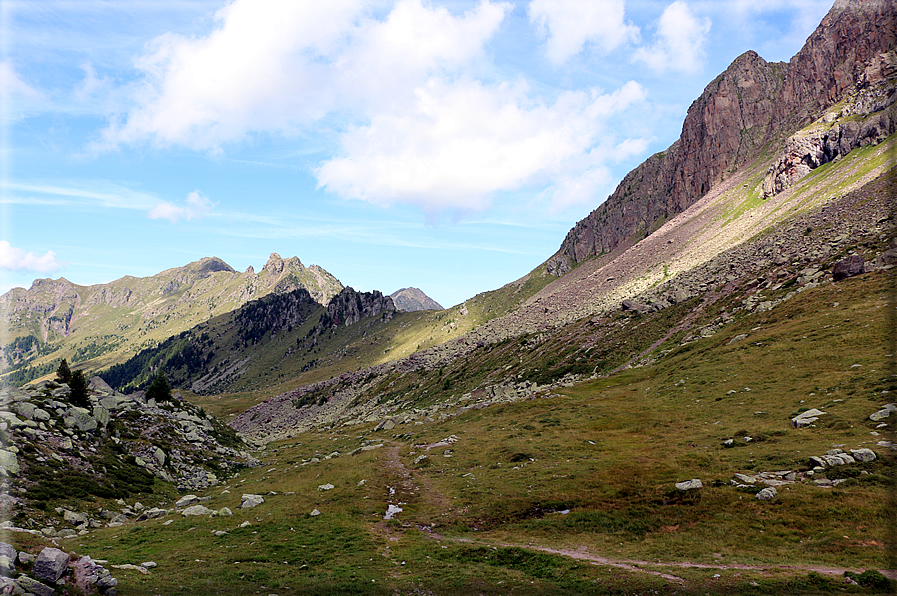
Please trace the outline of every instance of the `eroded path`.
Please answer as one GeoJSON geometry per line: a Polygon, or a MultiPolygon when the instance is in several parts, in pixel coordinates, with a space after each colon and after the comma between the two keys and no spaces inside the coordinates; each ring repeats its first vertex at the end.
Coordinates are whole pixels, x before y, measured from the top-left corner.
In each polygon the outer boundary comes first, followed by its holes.
{"type": "MultiPolygon", "coordinates": [[[[635,573],[642,573],[660,577],[669,581],[685,583],[684,579],[658,568],[752,571],[760,573],[789,572],[806,573],[813,572],[834,576],[841,576],[847,571],[859,573],[864,569],[818,565],[754,565],[734,563],[703,563],[688,561],[653,561],[608,557],[591,552],[584,546],[574,549],[555,548],[528,543],[524,544],[446,536],[432,531],[428,525],[417,525],[431,539],[489,547],[516,548],[563,556],[597,565],[612,567],[635,573]]],[[[385,448],[384,466],[396,480],[398,494],[417,496],[429,507],[445,512],[450,506],[451,500],[437,489],[429,479],[404,465],[399,455],[400,443],[385,448]]],[[[897,579],[897,570],[880,569],[881,573],[892,579],[897,579]]],[[[395,542],[399,537],[392,537],[395,542]]]]}

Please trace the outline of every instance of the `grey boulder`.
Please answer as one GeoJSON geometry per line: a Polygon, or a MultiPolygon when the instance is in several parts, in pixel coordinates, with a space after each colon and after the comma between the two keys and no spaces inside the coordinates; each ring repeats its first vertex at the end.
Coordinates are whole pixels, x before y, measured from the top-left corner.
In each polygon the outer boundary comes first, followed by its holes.
{"type": "Polygon", "coordinates": [[[69,560],[69,555],[63,551],[57,548],[48,547],[43,549],[33,564],[32,574],[36,579],[53,584],[59,580],[65,572],[67,568],[69,560]]]}

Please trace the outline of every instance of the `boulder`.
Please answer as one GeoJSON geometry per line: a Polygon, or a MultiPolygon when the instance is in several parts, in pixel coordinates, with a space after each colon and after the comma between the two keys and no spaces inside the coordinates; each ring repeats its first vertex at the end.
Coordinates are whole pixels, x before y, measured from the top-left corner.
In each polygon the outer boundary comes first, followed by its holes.
{"type": "Polygon", "coordinates": [[[869,416],[869,420],[877,422],[889,417],[892,412],[897,412],[897,404],[889,403],[881,409],[874,413],[869,416]]]}
{"type": "Polygon", "coordinates": [[[27,593],[33,594],[37,596],[53,596],[55,592],[54,588],[29,577],[24,575],[23,575],[14,580],[20,589],[27,593]]]}
{"type": "Polygon", "coordinates": [[[763,489],[756,494],[756,498],[762,501],[766,501],[774,499],[777,495],[777,490],[773,487],[768,487],[763,489]]]}
{"type": "Polygon", "coordinates": [[[110,420],[110,415],[108,410],[98,405],[93,408],[93,416],[99,426],[105,428],[108,424],[110,420]]]}
{"type": "Polygon", "coordinates": [[[104,397],[99,400],[99,406],[107,410],[112,411],[118,410],[120,408],[120,404],[124,401],[115,396],[107,396],[109,397],[104,397]]]}
{"type": "Polygon", "coordinates": [[[95,430],[97,427],[97,421],[88,411],[81,408],[73,407],[66,412],[64,419],[65,425],[70,428],[75,427],[79,430],[87,432],[95,430]]]}
{"type": "Polygon", "coordinates": [[[676,483],[675,486],[678,490],[685,491],[704,488],[701,479],[692,479],[690,480],[676,483]]]}
{"type": "Polygon", "coordinates": [[[202,505],[197,504],[186,508],[182,513],[183,516],[207,516],[212,514],[214,511],[202,505]]]}
{"type": "Polygon", "coordinates": [[[89,381],[88,388],[93,391],[100,392],[98,393],[113,394],[115,390],[105,382],[102,378],[98,376],[93,376],[89,381]]]}
{"type": "Polygon", "coordinates": [[[190,494],[188,494],[179,499],[175,504],[175,508],[179,509],[188,507],[197,503],[201,500],[197,496],[190,494]]]}
{"type": "Polygon", "coordinates": [[[851,277],[865,273],[864,258],[859,255],[852,255],[835,264],[832,270],[833,278],[835,282],[851,277]]]}
{"type": "Polygon", "coordinates": [[[327,491],[331,490],[335,488],[335,486],[329,483],[325,484],[323,484],[318,486],[318,491],[327,491]]]}
{"type": "Polygon", "coordinates": [[[25,402],[20,402],[15,405],[15,410],[17,414],[23,418],[28,420],[32,419],[36,406],[30,402],[24,401],[25,402]]]}
{"type": "Polygon", "coordinates": [[[0,575],[7,577],[11,577],[15,572],[15,562],[17,557],[17,553],[14,547],[7,543],[0,542],[0,575]]]}
{"type": "Polygon", "coordinates": [[[651,311],[650,307],[646,305],[631,299],[626,299],[622,301],[621,306],[623,310],[630,310],[635,312],[639,314],[643,314],[647,313],[651,311]]]}
{"type": "Polygon", "coordinates": [[[17,475],[20,470],[16,454],[12,452],[4,450],[0,450],[0,475],[17,475]]]}
{"type": "Polygon", "coordinates": [[[251,494],[242,494],[240,508],[252,508],[264,503],[264,499],[261,495],[251,494]]]}
{"type": "Polygon", "coordinates": [[[63,518],[65,522],[76,526],[88,523],[88,517],[80,513],[75,512],[68,510],[63,510],[63,518]]]}
{"type": "Polygon", "coordinates": [[[38,580],[51,584],[55,584],[62,576],[65,572],[67,568],[69,560],[69,555],[60,549],[51,547],[47,547],[42,550],[35,561],[32,568],[32,575],[38,580]]]}
{"type": "Polygon", "coordinates": [[[859,449],[851,449],[850,452],[853,457],[856,461],[863,462],[870,462],[876,460],[876,455],[871,449],[865,448],[861,448],[859,449]]]}
{"type": "Polygon", "coordinates": [[[791,423],[794,428],[801,428],[809,426],[817,420],[819,416],[827,414],[824,412],[814,408],[803,412],[791,419],[791,423]]]}
{"type": "Polygon", "coordinates": [[[45,410],[40,408],[36,408],[32,415],[32,420],[39,422],[45,422],[51,420],[51,415],[45,410]]]}
{"type": "Polygon", "coordinates": [[[218,512],[217,512],[219,516],[232,516],[233,514],[232,510],[231,509],[227,507],[223,507],[222,509],[218,510],[218,512]]]}

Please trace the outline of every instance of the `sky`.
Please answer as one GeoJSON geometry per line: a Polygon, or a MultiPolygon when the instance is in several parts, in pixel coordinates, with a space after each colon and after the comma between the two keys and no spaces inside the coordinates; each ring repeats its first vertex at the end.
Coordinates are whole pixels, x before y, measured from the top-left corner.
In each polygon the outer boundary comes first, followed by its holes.
{"type": "Polygon", "coordinates": [[[64,278],[79,285],[105,283],[126,275],[142,277],[213,255],[237,269],[261,268],[273,252],[323,267],[345,284],[364,291],[418,287],[446,307],[524,276],[555,252],[572,226],[603,202],[627,172],[677,139],[689,104],[740,54],[753,49],[768,61],[787,61],[797,52],[831,6],[831,0],[521,0],[516,2],[411,0],[0,0],[0,294],[40,278],[64,278]]]}

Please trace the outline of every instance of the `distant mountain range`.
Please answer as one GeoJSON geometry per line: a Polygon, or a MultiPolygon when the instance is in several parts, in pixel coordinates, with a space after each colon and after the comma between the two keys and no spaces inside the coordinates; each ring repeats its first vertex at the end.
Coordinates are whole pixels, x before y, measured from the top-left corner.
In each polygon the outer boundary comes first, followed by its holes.
{"type": "Polygon", "coordinates": [[[127,276],[109,283],[86,286],[76,285],[63,278],[35,280],[30,289],[15,288],[0,297],[0,310],[6,319],[8,337],[15,338],[9,344],[0,346],[0,372],[7,373],[13,380],[31,378],[54,370],[60,359],[65,358],[72,364],[96,370],[126,359],[140,350],[151,346],[211,318],[234,310],[250,301],[269,295],[305,289],[314,301],[325,305],[344,288],[339,280],[316,264],[306,268],[296,257],[285,259],[274,252],[258,274],[250,267],[240,274],[219,258],[210,257],[145,278],[127,276]]]}
{"type": "Polygon", "coordinates": [[[414,287],[387,296],[348,289],[323,269],[273,254],[261,272],[238,272],[213,257],[142,279],[128,277],[101,286],[79,287],[65,280],[37,280],[30,290],[15,289],[0,298],[13,342],[0,348],[5,378],[14,381],[50,373],[62,357],[93,372],[102,371],[116,388],[143,387],[153,370],[166,370],[179,388],[199,394],[251,394],[253,402],[282,393],[275,401],[255,406],[234,424],[257,438],[263,434],[253,421],[266,420],[268,436],[284,436],[312,426],[370,419],[461,394],[521,383],[568,383],[646,358],[675,332],[699,334],[732,318],[722,317],[707,328],[703,302],[726,286],[754,306],[785,298],[791,286],[802,288],[846,256],[857,238],[870,236],[863,249],[866,260],[886,265],[890,221],[882,202],[892,187],[897,124],[897,64],[894,3],[868,0],[838,0],[804,47],[789,63],[770,63],[748,51],[710,83],[688,112],[679,141],[631,171],[608,200],[572,228],[557,252],[523,278],[445,310],[414,287]],[[635,314],[663,318],[674,306],[682,319],[624,333],[615,325],[635,314]],[[604,338],[585,341],[583,325],[600,327],[604,338]],[[550,344],[550,352],[530,360],[527,354],[550,344]],[[826,220],[812,219],[828,208],[826,220]]]}

